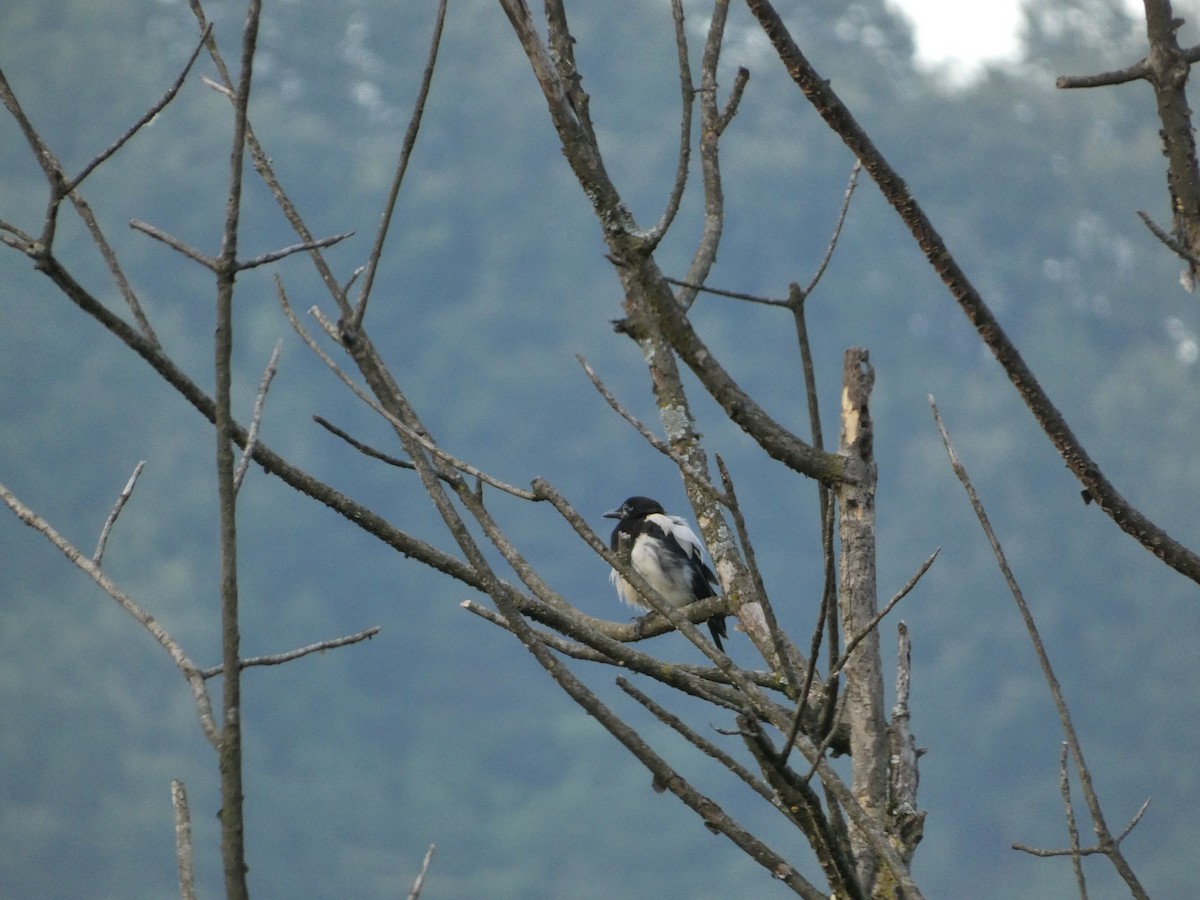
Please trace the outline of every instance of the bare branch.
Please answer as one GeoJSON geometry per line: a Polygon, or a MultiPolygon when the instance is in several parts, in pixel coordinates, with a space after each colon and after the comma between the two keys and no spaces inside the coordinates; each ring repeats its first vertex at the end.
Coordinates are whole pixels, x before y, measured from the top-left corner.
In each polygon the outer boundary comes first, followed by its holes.
{"type": "MultiPolygon", "coordinates": [[[[232,88],[226,85],[217,82],[205,75],[200,75],[201,81],[208,87],[214,91],[223,95],[231,99],[235,96],[232,88]]],[[[211,29],[211,24],[204,26],[211,29]]]]}
{"type": "Polygon", "coordinates": [[[665,280],[670,284],[697,292],[769,306],[784,307],[789,306],[787,301],[755,295],[748,293],[716,288],[675,278],[664,276],[665,280]]]}
{"type": "MultiPolygon", "coordinates": [[[[322,641],[314,644],[273,655],[246,658],[239,661],[239,669],[243,670],[250,667],[279,665],[315,653],[323,653],[328,650],[350,645],[372,638],[381,631],[382,626],[374,626],[351,635],[322,641]]],[[[224,673],[224,664],[201,670],[201,677],[208,679],[224,673]]]]}
{"type": "Polygon", "coordinates": [[[94,158],[72,179],[62,188],[65,195],[75,190],[96,168],[110,158],[142,128],[156,117],[174,98],[186,79],[211,33],[211,24],[203,33],[178,76],[161,98],[156,102],[132,125],[109,146],[94,158]]]}
{"type": "Polygon", "coordinates": [[[233,485],[235,493],[239,491],[256,447],[267,393],[277,370],[278,361],[282,350],[283,340],[279,339],[276,343],[259,385],[255,400],[245,448],[234,474],[233,485]]]}
{"type": "Polygon", "coordinates": [[[108,268],[111,276],[123,297],[143,335],[156,345],[160,342],[142,308],[139,300],[121,266],[115,252],[104,235],[90,207],[79,192],[75,191],[69,197],[77,213],[83,221],[108,268]]]}
{"type": "Polygon", "coordinates": [[[398,197],[420,127],[440,45],[447,4],[447,0],[439,0],[428,56],[419,90],[403,141],[400,155],[373,246],[369,255],[364,278],[353,314],[346,326],[351,332],[357,332],[361,327],[388,231],[398,197]]]}
{"type": "Polygon", "coordinates": [[[861,641],[871,632],[877,628],[879,624],[891,611],[915,586],[932,565],[941,551],[938,547],[921,565],[909,580],[866,625],[863,630],[847,641],[845,650],[831,668],[830,675],[835,675],[844,668],[848,660],[861,641]]]}
{"type": "MultiPolygon", "coordinates": [[[[1168,166],[1167,180],[1175,237],[1193,254],[1200,254],[1200,168],[1197,161],[1192,113],[1186,91],[1191,63],[1179,46],[1177,32],[1185,20],[1175,17],[1170,0],[1145,0],[1144,5],[1147,39],[1151,50],[1146,59],[1161,125],[1160,133],[1168,166]]],[[[1197,265],[1189,260],[1189,280],[1194,279],[1197,265]]]]}
{"type": "MultiPolygon", "coordinates": [[[[303,242],[312,243],[315,239],[276,177],[269,158],[256,137],[250,122],[245,122],[245,141],[256,171],[263,180],[293,229],[303,242]]],[[[319,248],[310,250],[310,256],[323,283],[344,317],[349,318],[351,311],[344,292],[339,285],[319,248]]],[[[229,98],[232,102],[237,98],[230,73],[214,39],[210,37],[206,46],[222,81],[218,83],[202,76],[202,81],[216,91],[229,98]]],[[[201,30],[208,28],[209,24],[199,0],[187,0],[201,30]]]]}
{"type": "Polygon", "coordinates": [[[547,28],[550,59],[553,63],[565,89],[567,99],[573,112],[592,145],[596,144],[595,133],[589,110],[590,98],[582,86],[582,77],[577,68],[574,53],[575,40],[569,29],[563,0],[546,0],[544,7],[547,28]]]}
{"type": "MultiPolygon", "coordinates": [[[[801,440],[778,422],[740,387],[691,327],[683,310],[667,286],[648,282],[644,291],[655,318],[654,326],[701,382],[709,394],[724,410],[727,416],[753,439],[772,457],[795,471],[823,481],[832,482],[844,476],[844,461],[839,455],[820,452],[801,440]]],[[[650,323],[627,317],[616,328],[639,341],[648,339],[650,323]]],[[[655,269],[634,275],[636,279],[662,278],[655,269]]],[[[653,264],[648,262],[643,266],[649,270],[653,264]]]]}
{"type": "Polygon", "coordinates": [[[36,239],[18,227],[4,220],[0,220],[0,232],[8,233],[0,237],[6,245],[25,253],[29,252],[36,239]]]}
{"type": "Polygon", "coordinates": [[[131,496],[137,480],[145,465],[145,460],[141,460],[137,464],[126,484],[121,491],[102,528],[92,559],[93,564],[100,566],[110,532],[121,512],[131,496]]]}
{"type": "Polygon", "coordinates": [[[52,205],[64,195],[60,189],[66,182],[65,174],[57,158],[45,143],[18,101],[1,69],[0,71],[0,100],[17,123],[36,160],[42,169],[53,191],[58,191],[57,198],[52,199],[52,205]]]}
{"type": "Polygon", "coordinates": [[[755,597],[751,600],[744,600],[739,614],[749,613],[748,604],[756,603],[765,623],[773,645],[774,654],[769,662],[773,668],[780,672],[791,691],[798,692],[801,684],[795,665],[802,660],[798,651],[791,642],[786,633],[779,625],[765,588],[743,514],[737,498],[733,481],[723,458],[717,453],[716,461],[726,496],[725,504],[734,523],[748,572],[755,589],[755,597]]]}
{"type": "Polygon", "coordinates": [[[577,354],[576,358],[593,385],[609,406],[638,432],[652,447],[679,465],[684,461],[674,455],[669,445],[652,431],[624,407],[608,389],[595,371],[581,354],[577,354]]]}
{"type": "Polygon", "coordinates": [[[1103,72],[1092,75],[1076,76],[1069,75],[1059,76],[1056,80],[1056,88],[1064,89],[1088,88],[1121,84],[1136,80],[1149,78],[1150,70],[1147,62],[1144,58],[1132,65],[1121,69],[1103,72]]]}
{"type": "Polygon", "coordinates": [[[225,674],[222,680],[223,724],[219,749],[221,850],[226,892],[229,900],[249,900],[246,872],[241,708],[240,631],[236,489],[234,481],[234,423],[232,407],[233,303],[240,235],[248,110],[262,0],[250,0],[242,34],[239,74],[233,100],[234,116],[228,166],[228,179],[220,251],[211,268],[215,276],[216,307],[213,351],[215,383],[214,402],[215,461],[219,516],[221,653],[225,674]]]}
{"type": "Polygon", "coordinates": [[[832,130],[847,144],[908,228],[924,254],[1013,383],[1021,397],[1071,471],[1113,521],[1158,558],[1193,581],[1200,583],[1200,556],[1176,540],[1130,504],[1107,479],[1069,427],[1063,415],[1051,401],[986,303],[967,277],[897,172],[891,167],[826,80],[818,74],[796,44],[783,21],[769,0],[746,0],[792,78],[832,130]]]}
{"type": "Polygon", "coordinates": [[[1200,256],[1198,256],[1166,232],[1152,220],[1146,212],[1138,210],[1137,214],[1155,237],[1177,255],[1194,267],[1200,266],[1200,256]]]}
{"type": "Polygon", "coordinates": [[[109,578],[105,575],[101,569],[68,541],[60,535],[42,518],[13,495],[4,485],[0,483],[0,498],[20,520],[40,533],[68,558],[70,562],[86,574],[130,615],[149,632],[168,653],[191,687],[202,729],[206,737],[215,748],[219,746],[220,734],[213,717],[213,710],[202,675],[177,642],[154,618],[145,612],[109,578]]]}
{"type": "Polygon", "coordinates": [[[408,900],[418,900],[434,853],[436,848],[436,844],[431,843],[425,854],[418,874],[408,895],[408,900]]]}
{"type": "Polygon", "coordinates": [[[911,862],[918,844],[923,839],[925,815],[917,806],[917,792],[919,784],[918,760],[921,754],[916,747],[909,723],[910,718],[909,703],[911,676],[911,642],[906,624],[902,620],[898,625],[898,640],[896,690],[896,699],[888,732],[889,755],[891,759],[890,772],[888,814],[892,822],[891,830],[906,862],[911,862]]]}
{"type": "MultiPolygon", "coordinates": [[[[352,392],[357,398],[381,416],[404,437],[410,438],[436,457],[458,471],[475,478],[506,493],[527,500],[535,499],[533,493],[505,482],[448,453],[424,434],[411,427],[385,408],[380,400],[373,397],[357,384],[343,368],[337,364],[304,327],[292,309],[281,280],[276,276],[277,296],[283,309],[293,328],[309,348],[352,392]]],[[[310,311],[327,330],[337,330],[335,326],[322,316],[317,308],[313,307],[310,311]]],[[[449,474],[443,473],[433,476],[451,480],[449,474]]],[[[360,341],[367,339],[361,331],[355,339],[360,341]]]]}
{"type": "MultiPolygon", "coordinates": [[[[704,284],[715,260],[723,232],[724,218],[724,201],[719,154],[719,141],[724,125],[717,103],[717,73],[728,10],[728,3],[713,4],[701,66],[701,80],[699,92],[700,124],[700,138],[699,149],[705,204],[703,229],[684,280],[692,284],[704,284]]],[[[677,302],[682,311],[690,308],[697,296],[694,290],[684,288],[678,292],[677,302]]]]}
{"type": "Polygon", "coordinates": [[[217,258],[207,255],[185,243],[172,235],[149,224],[136,219],[130,219],[130,226],[165,244],[190,259],[215,272],[219,266],[219,262],[217,258]]]}
{"type": "Polygon", "coordinates": [[[659,244],[677,215],[686,185],[691,155],[691,134],[695,94],[689,60],[682,0],[671,0],[681,91],[680,143],[675,177],[666,207],[658,223],[646,233],[646,247],[653,250],[659,244]]]}
{"type": "MultiPolygon", "coordinates": [[[[837,488],[841,550],[840,567],[839,613],[846,634],[862,635],[856,652],[848,656],[844,669],[846,680],[846,720],[850,729],[852,754],[852,788],[855,798],[870,818],[885,823],[888,769],[881,655],[878,632],[868,627],[877,614],[875,485],[874,434],[869,402],[875,374],[865,349],[852,347],[845,352],[843,361],[840,454],[854,466],[855,477],[838,483],[837,488]]],[[[878,856],[870,842],[857,827],[850,830],[859,880],[869,894],[878,874],[878,856]]]]}
{"type": "Polygon", "coordinates": [[[668,442],[660,438],[624,407],[608,389],[598,375],[582,355],[577,354],[576,358],[593,385],[612,409],[626,421],[655,449],[667,457],[713,497],[723,504],[727,502],[727,498],[712,484],[705,472],[696,470],[687,459],[675,452],[668,442]]]}
{"type": "Polygon", "coordinates": [[[862,166],[861,161],[856,157],[853,163],[846,187],[843,194],[843,199],[835,225],[825,252],[812,278],[797,300],[795,292],[792,292],[791,304],[802,303],[805,298],[812,293],[827,269],[839,240],[846,220],[862,166]]]}
{"type": "Polygon", "coordinates": [[[864,900],[871,895],[864,891],[862,881],[856,870],[854,853],[836,829],[832,828],[816,794],[807,782],[780,762],[781,756],[758,723],[743,715],[738,717],[738,726],[744,741],[777,796],[776,807],[802,831],[813,850],[829,884],[831,896],[853,900],[864,900]]]}
{"type": "MultiPolygon", "coordinates": [[[[729,686],[729,679],[717,669],[676,663],[664,667],[661,659],[639,651],[623,641],[639,639],[627,636],[630,626],[594,619],[576,611],[564,610],[528,600],[513,590],[510,595],[519,614],[552,627],[558,634],[536,631],[546,646],[569,657],[617,667],[644,675],[682,692],[735,712],[747,711],[746,699],[729,686]],[[575,641],[564,641],[562,634],[575,641]]],[[[473,601],[462,601],[461,606],[468,611],[515,634],[516,630],[504,616],[473,601]]],[[[744,673],[760,687],[779,690],[778,680],[770,673],[744,673]]]]}
{"type": "MultiPolygon", "coordinates": [[[[478,574],[465,562],[397,528],[373,510],[341,493],[288,461],[260,440],[253,456],[264,471],[329,508],[355,525],[403,554],[420,560],[427,565],[474,588],[482,590],[482,583],[478,574]]],[[[67,298],[148,363],[159,376],[211,423],[215,415],[213,399],[168,356],[156,342],[133,328],[96,299],[51,254],[41,261],[42,270],[67,298]]],[[[245,429],[234,423],[234,436],[240,446],[245,446],[248,435],[245,429]]]]}
{"type": "Polygon", "coordinates": [[[744,783],[770,803],[775,804],[776,798],[769,786],[756,777],[735,759],[712,743],[699,735],[684,722],[637,688],[626,678],[619,676],[616,680],[617,685],[661,721],[673,729],[693,745],[725,767],[744,783]]]}
{"type": "MultiPolygon", "coordinates": [[[[627,252],[640,252],[644,238],[608,176],[592,131],[585,93],[579,88],[569,33],[562,35],[563,28],[551,28],[559,63],[567,72],[565,78],[541,38],[525,0],[499,0],[524,51],[545,98],[550,116],[558,134],[568,161],[601,222],[610,241],[621,245],[618,255],[624,258],[627,252]]],[[[558,21],[565,21],[560,4],[552,0],[547,4],[558,21]]]]}
{"type": "Polygon", "coordinates": [[[958,458],[933,397],[929,396],[929,403],[955,475],[960,481],[992,549],[998,565],[1026,627],[1045,680],[1052,696],[1066,740],[1070,748],[1101,851],[1108,857],[1136,899],[1148,897],[1132,869],[1121,852],[1119,845],[1112,837],[1105,820],[1061,686],[1055,675],[1031,612],[1008,564],[1002,547],[991,525],[985,510],[964,467],[958,458]]]}
{"type": "Polygon", "coordinates": [[[414,463],[387,454],[361,442],[319,415],[314,415],[313,419],[316,423],[366,456],[377,459],[389,465],[410,470],[415,470],[414,463]]]}
{"type": "Polygon", "coordinates": [[[172,803],[175,816],[176,848],[180,885],[181,900],[196,900],[190,815],[185,785],[180,781],[172,779],[171,786],[172,803]]]}
{"type": "Polygon", "coordinates": [[[346,232],[319,239],[303,242],[265,253],[255,257],[237,262],[235,267],[240,271],[247,270],[277,261],[298,253],[307,252],[332,246],[352,236],[355,232],[346,232]]]}
{"type": "Polygon", "coordinates": [[[1059,773],[1059,784],[1072,852],[1071,858],[1080,900],[1087,900],[1088,895],[1082,864],[1081,845],[1071,797],[1069,771],[1069,745],[1065,740],[1060,746],[1059,773]]]}
{"type": "Polygon", "coordinates": [[[736,72],[733,85],[727,98],[726,103],[717,121],[717,131],[720,135],[726,130],[736,113],[746,86],[750,78],[750,70],[744,67],[739,67],[736,72]]]}

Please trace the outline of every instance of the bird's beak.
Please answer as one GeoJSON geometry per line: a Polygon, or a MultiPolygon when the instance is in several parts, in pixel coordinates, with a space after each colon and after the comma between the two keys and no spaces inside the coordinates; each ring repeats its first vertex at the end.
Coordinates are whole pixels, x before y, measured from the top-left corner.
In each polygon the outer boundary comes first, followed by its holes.
{"type": "Polygon", "coordinates": [[[623,518],[622,508],[618,508],[604,513],[602,517],[608,518],[612,518],[619,519],[623,518]]]}

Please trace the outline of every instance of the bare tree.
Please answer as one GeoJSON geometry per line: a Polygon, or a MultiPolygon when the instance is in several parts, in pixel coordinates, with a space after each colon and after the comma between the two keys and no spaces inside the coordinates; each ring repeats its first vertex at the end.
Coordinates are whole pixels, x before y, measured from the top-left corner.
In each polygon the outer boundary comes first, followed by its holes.
{"type": "MultiPolygon", "coordinates": [[[[216,751],[221,779],[222,854],[227,896],[248,897],[244,836],[240,681],[243,670],[370,638],[377,628],[268,657],[246,658],[240,647],[236,515],[239,488],[251,463],[341,515],[378,540],[488,598],[463,606],[514,635],[552,679],[651,773],[655,790],[668,792],[790,890],[803,897],[921,897],[910,868],[925,825],[917,797],[919,752],[910,729],[910,637],[900,624],[895,707],[887,713],[882,621],[915,586],[937,554],[913,562],[914,577],[882,605],[877,601],[874,438],[870,400],[875,377],[866,349],[850,348],[844,354],[838,449],[827,450],[804,308],[833,255],[861,170],[878,185],[1089,497],[1131,536],[1187,578],[1200,581],[1200,558],[1125,500],[1086,452],[905,185],[825,79],[811,66],[780,16],[766,0],[746,3],[798,88],[856,157],[824,257],[780,299],[709,286],[725,223],[720,141],[734,122],[750,75],[741,68],[727,91],[717,82],[730,6],[712,4],[696,73],[681,0],[671,2],[680,90],[678,163],[655,224],[639,224],[606,167],[564,3],[550,0],[539,19],[522,0],[500,1],[539,88],[567,162],[592,208],[623,296],[623,318],[615,325],[641,352],[660,418],[659,429],[638,420],[585,360],[582,368],[611,408],[678,468],[722,593],[681,609],[665,601],[632,565],[628,547],[604,541],[561,489],[540,476],[516,486],[490,473],[486,462],[459,458],[436,439],[371,333],[373,289],[433,78],[447,4],[438,5],[423,78],[370,248],[358,267],[342,272],[325,251],[348,235],[321,236],[307,224],[252,127],[250,101],[261,3],[250,0],[235,69],[228,65],[199,0],[190,0],[198,31],[196,49],[169,90],[113,143],[72,175],[1,75],[0,97],[46,176],[45,212],[37,230],[0,220],[0,241],[25,256],[71,301],[120,340],[214,425],[221,557],[221,665],[204,669],[102,569],[104,545],[137,476],[120,496],[90,561],[6,488],[0,495],[20,518],[40,531],[155,636],[189,683],[204,734],[216,751]],[[210,394],[165,350],[82,192],[87,179],[172,101],[203,51],[215,67],[207,86],[229,100],[233,124],[221,248],[212,256],[148,222],[130,224],[214,277],[214,391],[210,394]],[[392,432],[401,454],[380,450],[321,419],[323,426],[365,454],[414,471],[458,550],[451,554],[314,477],[262,441],[260,431],[275,363],[267,365],[248,424],[237,422],[232,396],[233,307],[239,274],[299,254],[309,257],[327,301],[309,311],[313,328],[293,309],[294,286],[280,274],[274,284],[282,312],[305,344],[392,432]],[[780,624],[767,593],[732,475],[701,439],[685,372],[788,477],[815,483],[824,559],[824,589],[808,635],[790,635],[780,624]],[[583,665],[612,666],[708,704],[737,725],[719,740],[704,735],[623,675],[623,691],[782,815],[812,852],[804,860],[747,829],[697,787],[620,712],[590,689],[578,672],[583,665]],[[811,430],[805,437],[791,432],[744,390],[689,319],[689,312],[704,291],[787,315],[796,332],[811,430]],[[522,510],[543,503],[601,560],[628,581],[653,611],[630,624],[594,618],[553,589],[502,524],[496,508],[522,510]],[[239,248],[247,160],[296,233],[296,243],[250,258],[239,248]],[[59,215],[74,209],[104,259],[128,310],[120,314],[83,285],[57,249],[59,215]],[[679,215],[697,154],[703,217],[686,273],[666,275],[656,253],[679,215]],[[739,666],[695,627],[715,614],[735,615],[763,668],[739,666]],[[638,645],[642,639],[677,630],[708,659],[705,666],[673,664],[638,645]],[[223,696],[214,704],[207,683],[219,674],[223,696]],[[848,778],[830,757],[849,753],[848,778]],[[518,578],[509,582],[497,558],[518,578]]],[[[1164,118],[1175,122],[1169,181],[1176,217],[1171,248],[1194,263],[1198,188],[1182,81],[1199,52],[1175,46],[1169,4],[1146,3],[1153,51],[1129,73],[1155,81],[1164,118]]],[[[1116,837],[1105,820],[1061,691],[997,540],[987,532],[1037,648],[1099,843],[1083,848],[1071,812],[1066,753],[1061,768],[1072,847],[1059,853],[1073,858],[1082,895],[1086,891],[1079,859],[1094,852],[1108,857],[1134,897],[1146,895],[1119,846],[1142,812],[1116,837]]],[[[182,894],[192,895],[186,797],[176,791],[182,894]]],[[[418,894],[431,858],[427,854],[411,896],[418,894]]],[[[957,472],[972,491],[943,429],[957,472]]],[[[984,529],[987,514],[971,492],[984,529]]]]}

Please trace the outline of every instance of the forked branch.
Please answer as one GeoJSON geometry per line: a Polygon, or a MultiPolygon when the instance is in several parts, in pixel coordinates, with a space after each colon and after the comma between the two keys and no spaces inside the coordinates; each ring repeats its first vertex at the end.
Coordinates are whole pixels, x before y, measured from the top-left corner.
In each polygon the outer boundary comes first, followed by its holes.
{"type": "Polygon", "coordinates": [[[1056,676],[1029,607],[1011,569],[982,503],[963,465],[959,460],[932,396],[929,402],[952,467],[964,489],[994,554],[998,566],[1007,584],[1025,625],[1058,714],[1066,742],[1069,746],[1102,853],[1108,857],[1135,898],[1144,898],[1148,896],[1121,851],[1119,840],[1115,840],[1108,828],[1083,753],[1062,688],[1056,676]]]}

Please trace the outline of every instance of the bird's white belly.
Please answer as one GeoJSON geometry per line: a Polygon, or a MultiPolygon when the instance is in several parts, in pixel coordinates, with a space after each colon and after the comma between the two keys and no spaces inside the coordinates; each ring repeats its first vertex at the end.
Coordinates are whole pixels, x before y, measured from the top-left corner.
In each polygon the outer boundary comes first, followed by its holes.
{"type": "MultiPolygon", "coordinates": [[[[683,561],[657,551],[651,542],[637,540],[631,553],[630,562],[633,569],[637,572],[672,606],[684,606],[692,602],[693,596],[688,572],[683,561]]],[[[651,609],[632,586],[614,570],[609,576],[622,601],[636,609],[645,610],[651,609]]]]}

